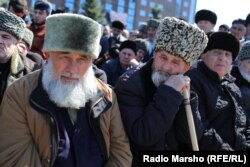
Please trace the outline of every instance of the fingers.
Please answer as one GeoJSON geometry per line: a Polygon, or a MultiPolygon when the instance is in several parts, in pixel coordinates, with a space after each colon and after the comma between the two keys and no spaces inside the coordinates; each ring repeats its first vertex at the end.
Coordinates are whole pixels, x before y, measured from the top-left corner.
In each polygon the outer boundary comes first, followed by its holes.
{"type": "Polygon", "coordinates": [[[185,76],[180,74],[178,75],[174,75],[170,76],[168,80],[164,82],[166,83],[163,83],[175,89],[181,93],[182,93],[184,89],[189,89],[191,79],[190,81],[190,78],[187,76],[185,76]]]}

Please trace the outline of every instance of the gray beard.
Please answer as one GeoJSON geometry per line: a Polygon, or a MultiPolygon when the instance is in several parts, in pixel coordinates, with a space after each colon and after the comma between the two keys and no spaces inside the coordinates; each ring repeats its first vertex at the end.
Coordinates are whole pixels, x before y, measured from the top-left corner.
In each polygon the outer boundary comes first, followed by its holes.
{"type": "Polygon", "coordinates": [[[157,70],[153,69],[153,71],[151,77],[152,80],[155,86],[158,87],[167,80],[169,79],[170,75],[170,74],[157,70]]]}
{"type": "Polygon", "coordinates": [[[54,102],[57,106],[62,107],[76,109],[78,109],[85,106],[86,102],[93,97],[96,96],[98,90],[97,88],[96,81],[93,70],[91,66],[84,76],[76,83],[66,83],[54,78],[53,73],[52,63],[48,59],[48,63],[44,66],[43,70],[42,81],[43,86],[45,90],[48,94],[49,95],[49,99],[54,102]]]}
{"type": "Polygon", "coordinates": [[[250,74],[246,73],[246,72],[239,68],[239,70],[242,76],[246,81],[250,83],[250,74]]]}

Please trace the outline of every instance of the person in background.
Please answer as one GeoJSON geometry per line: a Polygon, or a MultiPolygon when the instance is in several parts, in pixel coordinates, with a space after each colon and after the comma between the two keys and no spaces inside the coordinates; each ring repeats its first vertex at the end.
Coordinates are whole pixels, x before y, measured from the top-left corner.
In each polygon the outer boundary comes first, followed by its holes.
{"type": "Polygon", "coordinates": [[[246,32],[245,21],[246,20],[240,19],[235,19],[237,20],[233,20],[232,25],[230,29],[230,33],[236,37],[240,42],[241,44],[244,40],[244,36],[246,32]]]}
{"type": "Polygon", "coordinates": [[[18,52],[18,48],[20,44],[20,42],[24,35],[25,26],[25,22],[19,17],[15,15],[9,11],[5,10],[0,10],[0,65],[0,105],[5,92],[6,88],[19,78],[37,69],[36,66],[35,62],[29,61],[25,58],[27,57],[22,57],[18,52]]]}
{"type": "Polygon", "coordinates": [[[160,23],[160,20],[156,19],[152,19],[154,18],[147,20],[147,36],[146,40],[148,43],[148,51],[146,55],[143,60],[143,62],[147,62],[148,60],[152,58],[153,48],[154,50],[155,44],[155,35],[158,27],[160,23]]]}
{"type": "Polygon", "coordinates": [[[215,26],[217,21],[217,17],[216,13],[210,10],[203,9],[196,12],[195,17],[195,22],[199,28],[205,32],[207,34],[214,31],[215,30],[213,30],[215,26]]]}
{"type": "Polygon", "coordinates": [[[137,51],[137,47],[135,42],[130,40],[129,40],[122,42],[119,48],[119,57],[106,61],[101,68],[103,70],[104,70],[107,76],[108,84],[112,85],[110,86],[115,86],[116,83],[119,77],[126,71],[131,68],[130,61],[133,59],[135,59],[137,51]]]}
{"type": "Polygon", "coordinates": [[[245,38],[244,36],[245,40],[246,41],[250,40],[250,13],[249,13],[246,18],[245,21],[245,25],[246,29],[245,38]]]}
{"type": "MultiPolygon", "coordinates": [[[[197,106],[199,117],[194,117],[197,126],[196,127],[197,138],[200,150],[211,150],[215,151],[219,150],[230,151],[238,151],[249,150],[249,145],[247,142],[245,134],[247,129],[246,116],[242,107],[241,94],[239,89],[234,82],[236,80],[230,75],[230,71],[232,64],[232,62],[238,54],[240,47],[239,41],[232,34],[225,32],[215,32],[210,35],[208,43],[201,57],[202,61],[198,62],[197,67],[190,70],[185,74],[191,79],[191,89],[198,97],[198,106],[197,106]]],[[[183,128],[187,128],[187,124],[182,124],[183,128]]]]}
{"type": "Polygon", "coordinates": [[[10,0],[8,6],[8,10],[24,20],[26,24],[30,24],[31,23],[31,19],[29,14],[27,0],[10,0]]]}
{"type": "Polygon", "coordinates": [[[141,23],[143,24],[140,24],[138,28],[139,34],[138,33],[137,38],[142,38],[143,39],[147,38],[147,24],[145,23],[141,23]]]}
{"type": "MultiPolygon", "coordinates": [[[[143,66],[134,70],[130,70],[120,77],[115,87],[123,121],[125,128],[130,140],[131,149],[133,156],[133,167],[137,167],[138,165],[139,151],[158,151],[181,150],[176,137],[176,132],[179,132],[177,125],[182,124],[184,120],[175,121],[179,112],[179,108],[183,103],[183,98],[182,93],[189,87],[190,79],[186,76],[182,75],[189,69],[192,62],[199,57],[199,56],[205,48],[208,40],[206,34],[198,28],[184,21],[171,17],[167,17],[162,19],[156,33],[155,47],[153,53],[153,59],[150,60],[143,66]]],[[[184,136],[185,141],[188,136],[184,136]]]]}
{"type": "MultiPolygon", "coordinates": [[[[244,43],[237,57],[237,65],[233,67],[233,68],[231,71],[231,75],[233,75],[236,79],[235,83],[240,89],[242,94],[243,106],[247,116],[247,125],[250,126],[250,105],[249,101],[250,97],[250,41],[248,41],[244,43]]],[[[249,137],[250,131],[249,126],[246,132],[248,134],[246,135],[248,143],[250,143],[250,135],[249,137]]]]}
{"type": "Polygon", "coordinates": [[[47,59],[47,55],[42,51],[43,43],[44,43],[45,29],[45,24],[47,16],[48,16],[51,14],[52,8],[50,2],[49,2],[46,0],[37,0],[34,5],[34,12],[32,20],[32,23],[26,27],[29,29],[33,32],[34,36],[33,42],[30,51],[33,52],[40,54],[44,60],[47,59]]]}
{"type": "Polygon", "coordinates": [[[30,52],[30,49],[32,45],[33,39],[33,32],[31,31],[27,28],[25,28],[23,37],[20,42],[18,46],[18,51],[20,55],[24,58],[27,57],[26,61],[27,60],[29,60],[29,59],[36,63],[37,67],[37,69],[42,67],[44,63],[44,61],[40,55],[38,53],[30,52]]]}
{"type": "Polygon", "coordinates": [[[138,38],[133,41],[135,42],[137,47],[137,51],[136,56],[134,60],[136,60],[136,62],[134,61],[130,62],[132,66],[133,65],[135,67],[139,66],[137,65],[142,65],[143,63],[142,61],[146,55],[148,50],[148,42],[144,39],[142,39],[138,38]]]}
{"type": "Polygon", "coordinates": [[[229,26],[225,24],[221,24],[219,27],[218,31],[221,32],[229,32],[229,26]]]}
{"type": "Polygon", "coordinates": [[[104,62],[99,60],[100,59],[106,58],[104,57],[110,49],[114,47],[119,48],[120,45],[123,41],[128,40],[122,35],[122,31],[125,29],[125,25],[121,22],[117,20],[116,20],[112,22],[111,31],[111,35],[109,36],[102,36],[101,40],[100,41],[101,50],[99,56],[99,57],[95,62],[95,63],[98,67],[102,67],[103,64],[100,64],[104,62]]]}
{"type": "Polygon", "coordinates": [[[122,122],[115,93],[110,87],[95,77],[92,65],[93,59],[97,58],[99,53],[99,43],[101,35],[101,26],[95,21],[82,15],[66,13],[64,14],[55,14],[48,17],[46,23],[46,32],[43,50],[49,56],[47,62],[42,69],[35,72],[20,79],[14,83],[7,89],[0,108],[0,167],[19,166],[24,166],[35,167],[42,166],[65,167],[80,167],[84,166],[91,167],[126,167],[130,166],[132,157],[129,148],[129,143],[122,122]],[[70,26],[72,31],[67,31],[70,26]]]}

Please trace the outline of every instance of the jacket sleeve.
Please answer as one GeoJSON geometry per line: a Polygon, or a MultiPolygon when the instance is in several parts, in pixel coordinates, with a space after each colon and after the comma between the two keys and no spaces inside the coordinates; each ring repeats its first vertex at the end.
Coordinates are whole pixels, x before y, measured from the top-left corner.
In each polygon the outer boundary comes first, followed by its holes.
{"type": "Polygon", "coordinates": [[[40,167],[41,165],[40,159],[38,153],[36,149],[28,126],[25,109],[24,102],[25,99],[22,87],[17,84],[13,84],[6,90],[0,109],[0,166],[2,167],[27,166],[31,167],[32,166],[40,167]]]}
{"type": "Polygon", "coordinates": [[[130,150],[130,148],[129,141],[125,132],[121,118],[120,111],[117,103],[117,99],[115,93],[113,93],[113,106],[111,109],[109,133],[110,136],[109,157],[108,161],[105,167],[127,167],[131,166],[132,160],[132,154],[130,150]]]}
{"type": "Polygon", "coordinates": [[[119,81],[115,88],[117,95],[123,121],[126,130],[131,141],[137,145],[143,147],[151,146],[155,144],[166,135],[167,132],[169,131],[173,124],[174,119],[178,111],[179,106],[183,100],[181,94],[172,88],[168,86],[164,85],[159,86],[156,91],[153,95],[153,99],[151,100],[146,99],[144,91],[141,86],[135,81],[131,81],[127,82],[124,80],[119,80],[119,81]]]}

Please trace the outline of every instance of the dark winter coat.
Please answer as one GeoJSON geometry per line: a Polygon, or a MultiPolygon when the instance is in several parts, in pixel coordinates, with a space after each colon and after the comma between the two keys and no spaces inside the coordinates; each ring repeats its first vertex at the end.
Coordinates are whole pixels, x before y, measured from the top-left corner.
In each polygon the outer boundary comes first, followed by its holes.
{"type": "Polygon", "coordinates": [[[144,150],[155,150],[159,151],[168,150],[178,150],[178,143],[175,136],[175,124],[179,124],[175,120],[179,107],[183,101],[182,95],[174,89],[170,87],[165,85],[161,85],[157,88],[153,83],[151,78],[152,70],[152,59],[147,64],[139,69],[129,71],[122,75],[116,85],[115,89],[118,98],[118,102],[123,120],[125,128],[130,139],[131,149],[134,157],[133,162],[133,166],[136,166],[138,159],[138,152],[144,150]]]}
{"type": "MultiPolygon", "coordinates": [[[[231,72],[231,76],[232,74],[236,79],[235,84],[236,82],[236,84],[240,89],[242,94],[243,106],[244,109],[246,113],[247,117],[247,124],[249,127],[250,123],[250,99],[249,101],[250,97],[250,82],[249,82],[245,79],[244,79],[239,71],[238,67],[234,66],[231,72]]],[[[247,138],[249,144],[250,142],[250,128],[248,128],[247,131],[247,138]]]]}
{"type": "Polygon", "coordinates": [[[20,56],[16,51],[12,56],[10,60],[4,65],[0,64],[0,103],[0,105],[5,91],[7,87],[15,81],[15,80],[40,68],[37,64],[28,58],[20,56]]]}
{"type": "Polygon", "coordinates": [[[115,86],[116,83],[119,78],[126,70],[122,69],[121,64],[120,66],[119,58],[114,58],[116,59],[107,60],[109,61],[105,62],[101,68],[106,74],[107,76],[107,83],[111,85],[111,86],[115,86]]]}
{"type": "Polygon", "coordinates": [[[246,142],[246,116],[244,111],[242,107],[241,94],[239,89],[234,82],[235,78],[227,74],[224,79],[220,79],[217,73],[210,70],[203,62],[199,62],[197,68],[190,70],[187,74],[191,79],[191,84],[192,88],[197,94],[199,103],[198,108],[200,115],[200,117],[195,118],[199,123],[196,128],[197,135],[199,143],[200,150],[245,150],[249,148],[246,142]]]}
{"type": "MultiPolygon", "coordinates": [[[[0,108],[0,142],[0,167],[7,167],[13,166],[24,167],[52,167],[58,152],[59,142],[59,127],[58,122],[55,116],[55,109],[53,104],[50,100],[42,85],[41,78],[42,74],[39,70],[22,78],[14,83],[7,89],[0,108]]],[[[105,84],[99,80],[95,80],[98,88],[98,94],[85,104],[86,110],[88,113],[89,124],[94,133],[106,162],[105,167],[130,167],[132,157],[129,148],[129,142],[123,127],[115,93],[114,91],[105,84]]]]}

